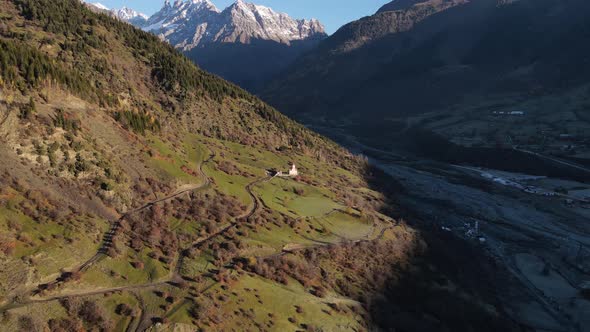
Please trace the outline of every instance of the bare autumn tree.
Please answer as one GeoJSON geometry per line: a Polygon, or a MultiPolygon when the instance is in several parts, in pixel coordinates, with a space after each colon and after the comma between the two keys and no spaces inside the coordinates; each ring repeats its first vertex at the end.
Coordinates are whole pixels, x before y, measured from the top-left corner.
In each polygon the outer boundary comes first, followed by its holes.
{"type": "Polygon", "coordinates": [[[20,316],[18,319],[18,325],[20,330],[23,331],[29,331],[34,332],[41,331],[41,329],[38,323],[39,322],[36,322],[34,318],[30,316],[20,316]]]}
{"type": "Polygon", "coordinates": [[[165,220],[165,212],[161,205],[155,204],[157,205],[153,205],[151,209],[152,219],[155,224],[160,224],[164,222],[165,220]]]}
{"type": "Polygon", "coordinates": [[[84,331],[84,327],[82,323],[79,319],[73,318],[64,318],[62,319],[53,319],[48,322],[48,325],[51,332],[73,332],[84,331]]]}

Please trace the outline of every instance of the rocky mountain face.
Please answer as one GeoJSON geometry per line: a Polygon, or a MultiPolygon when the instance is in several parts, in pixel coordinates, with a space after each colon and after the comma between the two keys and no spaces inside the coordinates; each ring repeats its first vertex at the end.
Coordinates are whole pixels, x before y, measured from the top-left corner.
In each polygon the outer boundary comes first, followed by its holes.
{"type": "Polygon", "coordinates": [[[424,2],[423,0],[395,0],[384,5],[379,9],[377,13],[387,12],[392,11],[407,9],[408,8],[419,3],[424,2]]]}
{"type": "Polygon", "coordinates": [[[97,3],[86,2],[83,0],[79,0],[84,4],[90,9],[95,12],[101,13],[105,13],[109,11],[110,9],[106,6],[100,3],[96,2],[97,3]]]}
{"type": "Polygon", "coordinates": [[[195,0],[186,2],[177,0],[173,4],[167,0],[162,9],[150,17],[144,26],[139,26],[144,30],[155,34],[166,40],[175,47],[184,49],[183,44],[192,43],[188,41],[196,40],[200,41],[203,38],[210,21],[221,12],[209,0],[195,0]]]}
{"type": "Polygon", "coordinates": [[[445,11],[451,8],[468,3],[471,0],[432,0],[428,1],[414,0],[397,0],[391,3],[393,10],[387,10],[387,5],[379,10],[375,15],[352,22],[342,27],[335,35],[330,38],[322,45],[322,49],[331,53],[346,53],[352,51],[372,42],[391,34],[398,34],[410,31],[418,24],[431,16],[445,11]]]}
{"type": "Polygon", "coordinates": [[[149,17],[146,15],[138,12],[128,7],[124,7],[120,9],[113,9],[109,11],[117,18],[123,21],[125,21],[137,26],[141,26],[147,23],[149,17]]]}
{"type": "Polygon", "coordinates": [[[318,41],[326,37],[325,29],[320,22],[314,19],[308,20],[294,19],[283,13],[278,13],[269,8],[239,0],[223,10],[219,10],[210,0],[194,0],[188,1],[178,0],[173,3],[166,1],[162,9],[149,18],[145,23],[132,23],[141,28],[157,35],[168,42],[176,48],[186,52],[189,57],[203,68],[237,83],[246,88],[253,89],[270,78],[288,65],[302,52],[316,45],[318,41]]]}
{"type": "Polygon", "coordinates": [[[123,7],[119,9],[110,9],[106,6],[100,3],[96,2],[85,2],[83,1],[88,8],[96,12],[101,13],[109,14],[113,17],[125,22],[138,26],[143,26],[147,21],[149,17],[132,9],[127,7],[123,7]]]}
{"type": "Polygon", "coordinates": [[[257,5],[239,0],[221,12],[215,5],[208,0],[195,0],[187,1],[177,0],[173,5],[167,0],[162,9],[151,17],[142,28],[164,38],[174,46],[185,51],[211,43],[238,43],[247,44],[257,40],[265,40],[288,45],[292,42],[325,36],[324,27],[316,20],[296,20],[283,13],[278,13],[267,7],[257,5]]]}
{"type": "Polygon", "coordinates": [[[482,0],[439,0],[417,1],[397,0],[385,6],[375,15],[350,23],[325,40],[313,51],[302,57],[262,93],[263,97],[284,112],[297,118],[312,122],[319,119],[344,120],[366,123],[364,133],[376,123],[383,124],[392,117],[449,109],[468,100],[494,99],[509,95],[527,96],[552,93],[559,90],[570,89],[586,83],[590,69],[588,40],[590,5],[587,1],[526,0],[514,1],[482,0]]]}

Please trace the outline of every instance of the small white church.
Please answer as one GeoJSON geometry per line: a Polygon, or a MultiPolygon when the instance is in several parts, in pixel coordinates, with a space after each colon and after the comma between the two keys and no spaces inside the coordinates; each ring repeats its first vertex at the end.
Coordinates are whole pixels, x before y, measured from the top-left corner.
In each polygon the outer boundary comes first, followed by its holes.
{"type": "Polygon", "coordinates": [[[269,172],[272,176],[283,177],[297,177],[299,174],[298,170],[294,162],[293,164],[292,162],[290,170],[288,172],[278,171],[269,171],[269,172]]]}
{"type": "Polygon", "coordinates": [[[296,163],[293,163],[291,169],[289,171],[289,176],[292,177],[297,177],[299,175],[298,170],[295,164],[296,163]]]}

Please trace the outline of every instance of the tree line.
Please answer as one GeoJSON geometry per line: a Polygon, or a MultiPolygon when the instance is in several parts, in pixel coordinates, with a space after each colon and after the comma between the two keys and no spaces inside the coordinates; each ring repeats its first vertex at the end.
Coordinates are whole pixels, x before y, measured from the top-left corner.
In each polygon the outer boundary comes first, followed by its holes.
{"type": "Polygon", "coordinates": [[[155,132],[159,131],[161,127],[159,120],[153,116],[147,113],[139,113],[128,111],[114,113],[114,118],[124,126],[131,129],[137,133],[144,135],[146,130],[155,132]]]}

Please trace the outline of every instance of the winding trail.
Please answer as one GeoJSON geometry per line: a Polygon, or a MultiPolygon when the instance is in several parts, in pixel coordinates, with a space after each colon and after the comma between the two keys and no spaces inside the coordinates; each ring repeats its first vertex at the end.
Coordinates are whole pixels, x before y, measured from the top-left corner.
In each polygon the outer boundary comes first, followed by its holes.
{"type": "MultiPolygon", "coordinates": [[[[336,242],[323,241],[307,237],[302,237],[305,239],[313,242],[316,244],[298,244],[290,243],[285,245],[280,252],[264,256],[257,256],[258,259],[264,259],[284,256],[288,254],[293,254],[300,251],[324,247],[335,246],[341,246],[347,244],[369,243],[380,240],[385,236],[385,232],[400,226],[400,221],[390,220],[393,224],[390,226],[382,228],[378,235],[372,239],[371,236],[377,228],[377,222],[373,222],[370,232],[360,238],[352,239],[341,235],[333,234],[341,240],[336,242]]],[[[335,208],[321,216],[325,217],[337,212],[345,213],[342,209],[335,208]]],[[[297,220],[305,218],[306,217],[302,217],[297,220]]]]}
{"type": "MultiPolygon", "coordinates": [[[[203,172],[203,165],[211,161],[216,157],[215,153],[211,153],[208,159],[205,160],[199,164],[198,172],[204,180],[204,182],[198,185],[190,185],[176,191],[166,196],[144,204],[143,206],[137,208],[126,212],[118,219],[111,223],[109,230],[104,234],[101,247],[98,250],[96,254],[71,272],[69,273],[81,273],[86,271],[92,266],[98,262],[106,256],[108,251],[112,245],[113,238],[117,233],[121,226],[122,221],[131,215],[145,210],[150,208],[156,204],[171,200],[187,193],[208,188],[211,184],[211,179],[203,172]]],[[[61,275],[55,281],[45,284],[38,285],[36,289],[31,292],[31,295],[37,295],[43,291],[42,286],[44,288],[61,285],[67,282],[61,275]]]]}
{"type": "Polygon", "coordinates": [[[317,240],[312,240],[317,244],[311,245],[294,245],[288,248],[288,245],[284,246],[280,253],[257,258],[268,258],[282,256],[288,254],[292,254],[304,250],[318,248],[322,247],[339,246],[347,244],[369,243],[380,240],[385,236],[385,232],[389,230],[393,229],[399,225],[392,225],[384,228],[380,231],[379,235],[372,239],[371,239],[366,235],[359,239],[348,239],[341,236],[341,241],[335,242],[325,242],[317,240]]]}
{"type": "MultiPolygon", "coordinates": [[[[33,304],[45,303],[73,297],[83,297],[100,295],[118,292],[150,289],[165,285],[173,285],[175,278],[180,275],[175,274],[166,280],[142,284],[99,289],[93,291],[75,292],[38,299],[30,299],[0,307],[0,314],[7,311],[27,306],[33,304]]],[[[339,246],[347,244],[367,243],[381,240],[384,236],[386,231],[393,229],[400,225],[393,225],[382,229],[377,237],[370,239],[345,240],[328,245],[339,246]]],[[[282,256],[295,253],[299,251],[329,246],[325,244],[317,244],[310,246],[304,246],[287,250],[284,249],[278,253],[261,257],[256,257],[263,259],[282,256]]],[[[236,226],[238,223],[233,223],[227,227],[199,242],[201,244],[218,236],[232,227],[236,226]]],[[[142,331],[141,326],[146,324],[146,316],[145,309],[142,309],[141,316],[138,322],[138,327],[134,330],[142,331]]],[[[343,298],[333,298],[331,302],[337,301],[344,302],[356,303],[356,301],[343,298]]],[[[250,210],[249,215],[251,216],[256,210],[256,208],[250,210]]],[[[201,292],[201,293],[216,284],[214,283],[201,292]]]]}
{"type": "MultiPolygon", "coordinates": [[[[134,291],[154,288],[165,285],[174,285],[174,282],[182,279],[182,267],[190,249],[198,247],[205,243],[222,235],[254,215],[264,203],[256,196],[252,189],[257,184],[273,180],[272,175],[250,182],[245,188],[252,200],[252,204],[248,210],[234,218],[230,224],[207,236],[196,240],[186,248],[179,251],[177,261],[168,278],[164,280],[142,284],[98,289],[87,291],[75,292],[35,299],[31,298],[8,304],[0,308],[0,314],[7,311],[33,304],[46,303],[72,297],[86,297],[126,291],[131,291],[141,304],[141,316],[131,321],[127,327],[127,331],[144,331],[149,323],[145,305],[140,297],[134,291]]],[[[104,234],[103,244],[96,254],[73,271],[83,272],[106,256],[108,249],[112,243],[112,239],[119,229],[123,220],[130,215],[147,209],[156,204],[173,199],[189,192],[205,189],[211,185],[213,181],[203,172],[203,165],[213,160],[216,154],[211,154],[209,158],[199,165],[199,172],[205,181],[201,184],[182,188],[162,198],[147,203],[140,207],[124,213],[120,218],[113,222],[108,232],[104,234]]],[[[342,237],[341,241],[334,243],[321,243],[316,245],[297,247],[287,250],[283,248],[281,252],[261,258],[267,258],[292,254],[298,251],[334,245],[335,246],[365,242],[377,241],[383,238],[387,230],[397,227],[399,225],[394,225],[383,228],[378,236],[371,240],[370,236],[372,232],[359,239],[352,240],[342,237]]],[[[331,302],[338,301],[349,303],[359,303],[354,300],[333,298],[331,302]]],[[[52,284],[61,285],[68,281],[58,279],[52,284]]],[[[333,209],[325,215],[336,213],[339,209],[333,209]]],[[[32,296],[42,293],[38,290],[31,293],[32,296]]],[[[377,226],[373,224],[373,232],[377,226]]]]}
{"type": "Polygon", "coordinates": [[[0,313],[10,310],[23,307],[31,304],[35,304],[51,302],[73,297],[81,297],[99,295],[118,292],[135,290],[142,289],[147,289],[168,284],[171,282],[168,280],[166,281],[162,281],[150,283],[135,285],[130,285],[117,287],[98,289],[93,291],[75,292],[64,294],[57,295],[39,299],[29,299],[16,303],[9,304],[1,308],[0,309],[0,313]]]}
{"type": "MultiPolygon", "coordinates": [[[[173,272],[168,279],[156,282],[134,285],[99,289],[91,291],[75,292],[63,294],[37,299],[29,299],[8,304],[0,308],[0,313],[32,304],[45,303],[71,297],[80,297],[98,295],[123,291],[130,291],[140,289],[147,289],[171,283],[181,277],[181,272],[183,261],[189,249],[199,246],[225,233],[230,229],[237,226],[240,222],[251,217],[259,208],[261,204],[258,198],[252,190],[253,186],[259,183],[271,180],[273,178],[268,176],[256,180],[248,184],[245,188],[252,200],[252,204],[249,209],[240,215],[235,217],[233,222],[214,233],[193,242],[190,246],[179,253],[179,257],[173,272]]],[[[103,244],[95,255],[75,269],[72,273],[79,272],[83,272],[106,256],[107,251],[112,242],[113,237],[121,226],[121,222],[127,217],[132,214],[137,213],[152,207],[153,205],[173,199],[189,192],[205,189],[212,184],[211,179],[207,176],[203,170],[203,165],[216,158],[213,152],[208,159],[202,162],[199,166],[199,172],[204,180],[203,184],[186,187],[164,197],[147,203],[140,207],[124,213],[119,219],[115,220],[103,238],[103,244]]],[[[45,285],[62,285],[67,282],[60,277],[58,279],[45,285]]],[[[37,289],[31,292],[31,296],[39,295],[42,291],[38,285],[37,289]]]]}
{"type": "Polygon", "coordinates": [[[230,223],[226,226],[211,234],[205,237],[198,239],[192,243],[186,248],[180,252],[175,268],[174,276],[181,276],[181,272],[184,261],[190,250],[197,247],[219,236],[224,234],[231,229],[235,227],[243,221],[254,215],[261,205],[259,198],[253,193],[252,188],[255,185],[259,183],[271,180],[273,178],[270,176],[258,179],[248,184],[245,188],[252,200],[252,204],[250,208],[239,216],[234,217],[234,221],[230,223]]]}
{"type": "Polygon", "coordinates": [[[130,332],[137,331],[141,323],[141,322],[145,316],[145,303],[142,297],[140,297],[137,293],[132,291],[131,294],[137,301],[139,305],[139,317],[137,314],[132,317],[125,331],[126,332],[130,332]]]}

